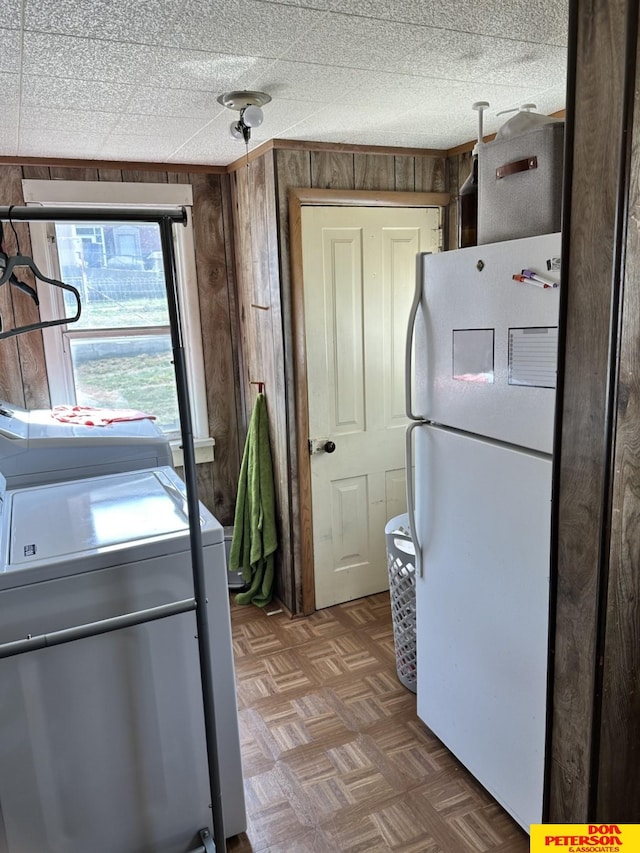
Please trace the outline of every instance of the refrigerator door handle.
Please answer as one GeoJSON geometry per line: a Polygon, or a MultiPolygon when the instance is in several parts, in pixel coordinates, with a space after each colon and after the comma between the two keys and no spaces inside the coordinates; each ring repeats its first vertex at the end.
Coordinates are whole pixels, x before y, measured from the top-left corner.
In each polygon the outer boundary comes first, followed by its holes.
{"type": "Polygon", "coordinates": [[[416,319],[419,307],[421,302],[423,290],[423,255],[419,253],[416,257],[416,269],[415,288],[413,300],[410,310],[409,315],[405,349],[405,400],[406,414],[409,419],[413,421],[419,421],[423,419],[412,411],[412,353],[416,319]]]}
{"type": "Polygon", "coordinates": [[[417,536],[415,520],[414,486],[413,477],[413,453],[412,436],[415,429],[423,425],[424,421],[414,421],[407,426],[405,438],[406,442],[406,477],[407,499],[407,509],[410,531],[415,550],[415,568],[417,577],[422,578],[423,574],[422,555],[420,545],[417,536]]]}

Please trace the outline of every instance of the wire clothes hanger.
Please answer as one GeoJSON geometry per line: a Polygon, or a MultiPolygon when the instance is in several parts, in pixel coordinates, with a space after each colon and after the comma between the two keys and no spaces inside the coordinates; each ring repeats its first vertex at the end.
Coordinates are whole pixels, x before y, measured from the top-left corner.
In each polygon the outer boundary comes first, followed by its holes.
{"type": "MultiPolygon", "coordinates": [[[[39,301],[37,293],[31,286],[19,280],[12,271],[9,279],[9,283],[19,289],[31,296],[31,297],[37,306],[39,305],[39,301]]],[[[7,265],[8,257],[6,250],[4,236],[4,230],[1,220],[0,223],[0,268],[5,269],[7,265]]]]}
{"type": "Polygon", "coordinates": [[[76,322],[80,318],[81,312],[81,301],[79,291],[73,286],[58,280],[47,277],[40,271],[32,258],[21,253],[18,236],[11,217],[12,205],[8,211],[9,223],[13,231],[16,243],[17,255],[9,256],[6,252],[4,246],[4,229],[0,221],[0,268],[2,272],[0,276],[0,287],[7,282],[30,296],[36,305],[40,305],[36,290],[18,279],[14,272],[15,267],[28,267],[33,273],[36,279],[71,292],[76,298],[76,313],[71,317],[63,317],[58,319],[42,321],[4,331],[2,327],[2,321],[0,317],[0,340],[28,332],[59,325],[76,322]]]}

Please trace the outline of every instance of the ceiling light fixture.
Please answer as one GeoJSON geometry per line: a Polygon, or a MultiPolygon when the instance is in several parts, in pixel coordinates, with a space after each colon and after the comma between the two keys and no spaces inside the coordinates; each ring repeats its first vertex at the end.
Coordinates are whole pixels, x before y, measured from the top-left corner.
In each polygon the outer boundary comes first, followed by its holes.
{"type": "Polygon", "coordinates": [[[261,107],[271,101],[271,96],[265,93],[253,91],[235,91],[219,95],[217,101],[223,106],[240,112],[239,120],[232,122],[230,128],[231,136],[238,140],[243,140],[248,145],[251,135],[251,129],[261,125],[264,117],[261,107]]]}

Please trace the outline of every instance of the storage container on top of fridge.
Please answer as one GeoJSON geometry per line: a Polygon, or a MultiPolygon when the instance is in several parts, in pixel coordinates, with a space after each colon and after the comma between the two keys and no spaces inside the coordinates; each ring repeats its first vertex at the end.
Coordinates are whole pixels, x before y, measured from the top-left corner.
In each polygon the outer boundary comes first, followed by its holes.
{"type": "Polygon", "coordinates": [[[502,126],[491,143],[478,143],[478,210],[477,245],[558,232],[561,228],[564,127],[563,120],[528,111],[533,105],[525,106],[502,126]]]}

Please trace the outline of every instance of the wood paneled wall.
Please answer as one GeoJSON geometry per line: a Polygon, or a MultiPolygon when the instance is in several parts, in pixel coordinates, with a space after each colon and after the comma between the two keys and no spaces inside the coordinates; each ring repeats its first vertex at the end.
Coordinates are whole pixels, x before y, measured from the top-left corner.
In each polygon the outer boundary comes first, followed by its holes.
{"type": "Polygon", "coordinates": [[[472,155],[470,151],[447,157],[448,190],[451,195],[447,216],[445,239],[446,249],[453,250],[458,247],[458,199],[459,189],[470,174],[472,163],[472,155]]]}
{"type": "Polygon", "coordinates": [[[563,236],[563,260],[566,264],[561,301],[561,327],[564,344],[559,367],[560,421],[554,465],[557,477],[554,515],[556,596],[550,753],[549,816],[550,822],[636,823],[640,818],[640,578],[637,564],[640,551],[640,386],[638,381],[640,326],[640,246],[637,222],[640,215],[640,104],[637,73],[637,0],[573,0],[570,13],[578,36],[568,78],[576,77],[567,110],[571,194],[563,236]]]}
{"type": "Polygon", "coordinates": [[[285,377],[280,288],[278,269],[278,237],[276,224],[273,158],[268,154],[250,162],[248,166],[232,173],[231,178],[235,231],[238,311],[240,323],[240,346],[242,353],[242,386],[247,426],[262,382],[267,405],[277,507],[278,535],[278,549],[276,556],[275,593],[287,604],[286,590],[282,582],[283,567],[291,562],[289,539],[290,522],[289,487],[289,472],[287,452],[287,429],[284,381],[285,377]]]}
{"type": "MultiPolygon", "coordinates": [[[[193,188],[193,222],[202,331],[210,434],[216,439],[214,462],[198,466],[199,497],[224,525],[232,524],[240,460],[242,412],[239,388],[237,317],[233,269],[229,182],[228,175],[119,169],[25,166],[0,166],[0,197],[2,204],[23,204],[21,178],[90,181],[131,181],[154,183],[190,183],[193,188]]],[[[48,407],[50,403],[41,332],[32,333],[0,341],[0,397],[26,408],[48,407]]],[[[33,302],[22,293],[7,285],[0,288],[0,314],[5,320],[7,327],[37,321],[37,310],[33,302]]],[[[22,251],[31,252],[28,225],[20,222],[16,226],[22,251]]],[[[4,226],[10,253],[16,249],[11,228],[4,226]]]]}
{"type": "MultiPolygon", "coordinates": [[[[26,335],[0,340],[0,398],[27,408],[49,407],[49,394],[41,332],[33,332],[26,335]]],[[[38,322],[39,312],[34,302],[26,295],[6,283],[0,290],[0,316],[5,328],[38,322]]],[[[23,205],[22,184],[23,173],[21,167],[0,167],[0,196],[3,204],[23,205]]],[[[22,251],[31,254],[31,245],[28,227],[25,223],[16,223],[15,227],[22,251]]],[[[17,250],[13,232],[8,223],[3,223],[7,251],[11,254],[17,250]]],[[[26,283],[34,286],[33,276],[29,270],[20,271],[26,283]]]]}
{"type": "MultiPolygon", "coordinates": [[[[443,191],[447,189],[445,157],[383,154],[360,152],[278,148],[236,170],[232,176],[235,214],[239,309],[241,326],[244,382],[265,380],[281,530],[275,593],[293,614],[302,613],[302,585],[299,528],[299,498],[297,484],[297,456],[295,426],[295,402],[288,210],[288,190],[294,187],[356,190],[443,191]]],[[[257,387],[244,384],[247,410],[253,406],[257,387]]]]}

